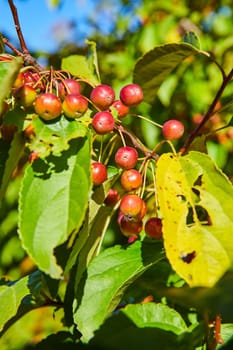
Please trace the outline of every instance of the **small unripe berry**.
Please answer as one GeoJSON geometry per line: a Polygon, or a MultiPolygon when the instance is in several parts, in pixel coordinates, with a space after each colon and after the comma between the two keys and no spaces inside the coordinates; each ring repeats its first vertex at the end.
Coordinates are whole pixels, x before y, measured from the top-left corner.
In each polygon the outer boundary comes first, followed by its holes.
{"type": "Polygon", "coordinates": [[[16,100],[19,105],[24,107],[28,107],[32,106],[32,105],[35,100],[37,96],[37,92],[36,91],[32,86],[28,85],[22,85],[22,86],[16,89],[13,94],[16,100]]]}
{"type": "Polygon", "coordinates": [[[100,111],[102,112],[97,112],[94,116],[92,120],[92,126],[96,132],[97,133],[101,135],[103,135],[111,132],[112,131],[113,131],[115,125],[115,121],[111,113],[107,111],[100,111]]]}
{"type": "Polygon", "coordinates": [[[127,146],[123,146],[118,149],[115,155],[115,161],[118,166],[123,169],[129,169],[134,168],[138,160],[138,153],[135,148],[127,146]]]}
{"type": "Polygon", "coordinates": [[[93,183],[98,186],[99,185],[103,183],[107,178],[107,171],[106,167],[103,163],[99,162],[93,162],[91,165],[91,174],[93,183]]]}
{"type": "Polygon", "coordinates": [[[120,90],[120,99],[124,105],[125,104],[127,106],[133,106],[139,104],[143,99],[143,92],[140,86],[136,84],[129,84],[125,86],[120,90]]]}
{"type": "Polygon", "coordinates": [[[163,124],[162,131],[164,138],[168,140],[174,140],[178,139],[182,137],[184,132],[184,125],[179,121],[174,119],[170,119],[163,124]]]}
{"type": "Polygon", "coordinates": [[[90,96],[90,99],[96,107],[102,110],[105,110],[109,108],[112,104],[115,98],[115,93],[112,87],[104,84],[100,84],[93,89],[90,96]]]}
{"type": "Polygon", "coordinates": [[[140,172],[138,170],[134,169],[129,169],[124,171],[123,172],[120,179],[120,180],[122,187],[127,191],[132,191],[138,189],[142,184],[142,176],[140,172]]]}

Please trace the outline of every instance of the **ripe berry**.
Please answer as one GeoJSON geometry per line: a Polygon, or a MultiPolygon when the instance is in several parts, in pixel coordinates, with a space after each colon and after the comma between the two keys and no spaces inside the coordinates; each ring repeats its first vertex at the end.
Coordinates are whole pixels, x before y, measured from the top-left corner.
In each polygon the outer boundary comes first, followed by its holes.
{"type": "Polygon", "coordinates": [[[127,116],[127,115],[129,112],[129,107],[123,104],[121,100],[115,100],[112,105],[111,107],[114,107],[116,109],[118,118],[121,119],[122,119],[127,116]]]}
{"type": "Polygon", "coordinates": [[[137,162],[138,158],[138,153],[135,148],[127,146],[123,146],[118,149],[115,155],[115,161],[117,165],[121,168],[125,169],[129,169],[134,168],[137,162]]]}
{"type": "Polygon", "coordinates": [[[142,176],[140,172],[138,170],[134,169],[129,169],[124,171],[123,172],[120,179],[120,180],[122,187],[127,191],[131,191],[135,190],[141,186],[142,184],[142,176]]]}
{"type": "Polygon", "coordinates": [[[88,102],[86,98],[83,95],[79,94],[80,95],[74,94],[70,94],[66,96],[62,104],[62,108],[65,114],[68,118],[78,118],[87,111],[88,107],[88,102]]]}
{"type": "Polygon", "coordinates": [[[94,184],[95,185],[99,185],[103,183],[107,178],[107,171],[106,167],[103,163],[99,162],[93,162],[91,165],[91,172],[92,180],[94,184]]]}
{"type": "Polygon", "coordinates": [[[24,73],[23,72],[19,72],[19,73],[13,85],[13,88],[18,88],[24,85],[25,83],[24,77],[24,73]]]}
{"type": "Polygon", "coordinates": [[[124,105],[125,104],[127,106],[133,106],[139,104],[143,99],[143,92],[140,86],[136,84],[129,84],[125,86],[120,90],[120,99],[124,105]]]}
{"type": "Polygon", "coordinates": [[[123,215],[120,220],[120,229],[124,236],[125,235],[126,237],[135,236],[137,237],[140,232],[141,232],[143,228],[143,224],[142,220],[136,221],[133,220],[123,215]]]}
{"type": "Polygon", "coordinates": [[[58,88],[59,97],[62,99],[64,99],[66,95],[72,94],[79,95],[81,90],[80,85],[78,81],[74,79],[66,78],[68,79],[64,79],[63,81],[59,83],[58,88]]]}
{"type": "Polygon", "coordinates": [[[36,98],[34,106],[35,112],[43,119],[47,121],[50,120],[57,118],[61,113],[62,111],[62,104],[60,98],[55,95],[56,94],[48,93],[43,93],[36,98]]]}
{"type": "Polygon", "coordinates": [[[36,91],[32,86],[28,85],[23,85],[15,90],[14,90],[13,94],[16,100],[19,105],[24,107],[28,107],[32,106],[32,105],[35,100],[37,96],[37,92],[36,91]]]}
{"type": "Polygon", "coordinates": [[[122,214],[129,217],[130,218],[138,219],[142,219],[142,214],[144,217],[144,213],[145,203],[138,195],[134,194],[125,194],[121,200],[119,209],[122,214]]]}
{"type": "Polygon", "coordinates": [[[102,110],[105,110],[109,108],[112,104],[115,98],[115,93],[112,87],[104,84],[100,84],[93,89],[90,96],[90,99],[96,107],[102,110]]]}
{"type": "Polygon", "coordinates": [[[145,232],[147,236],[153,239],[161,239],[162,237],[162,221],[160,218],[154,217],[152,217],[148,219],[145,224],[145,232]]]}
{"type": "Polygon", "coordinates": [[[104,201],[104,203],[108,206],[115,206],[115,205],[120,199],[120,195],[117,190],[113,189],[110,189],[104,201]]]}
{"type": "Polygon", "coordinates": [[[162,131],[164,138],[168,140],[174,140],[178,139],[182,137],[184,132],[184,126],[180,121],[173,119],[167,121],[163,124],[162,131]]]}
{"type": "Polygon", "coordinates": [[[92,126],[96,132],[97,133],[103,135],[113,131],[115,125],[115,121],[111,113],[107,111],[100,111],[102,112],[97,112],[94,116],[92,120],[92,126]]]}

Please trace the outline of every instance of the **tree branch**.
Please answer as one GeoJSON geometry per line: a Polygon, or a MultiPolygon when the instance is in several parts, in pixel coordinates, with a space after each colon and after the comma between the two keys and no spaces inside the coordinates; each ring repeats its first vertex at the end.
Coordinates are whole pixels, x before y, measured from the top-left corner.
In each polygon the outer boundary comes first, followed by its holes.
{"type": "Polygon", "coordinates": [[[205,124],[210,118],[214,113],[215,108],[224,90],[233,77],[233,68],[228,75],[227,75],[223,81],[221,86],[216,95],[213,101],[209,107],[206,113],[201,121],[197,126],[190,134],[183,146],[180,150],[180,153],[185,153],[193,141],[205,124]]]}

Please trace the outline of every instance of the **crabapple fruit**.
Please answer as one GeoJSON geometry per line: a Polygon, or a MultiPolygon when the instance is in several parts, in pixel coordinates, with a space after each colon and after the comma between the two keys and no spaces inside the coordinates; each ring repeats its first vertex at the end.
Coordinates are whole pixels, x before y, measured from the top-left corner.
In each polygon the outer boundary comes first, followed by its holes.
{"type": "Polygon", "coordinates": [[[183,123],[178,120],[172,119],[170,119],[164,123],[162,129],[162,133],[165,139],[170,140],[174,140],[178,139],[182,137],[184,132],[184,127],[183,123]]]}
{"type": "Polygon", "coordinates": [[[140,86],[136,84],[127,84],[129,85],[125,85],[120,91],[120,99],[124,105],[129,106],[133,106],[139,104],[143,99],[143,92],[140,86]]]}
{"type": "Polygon", "coordinates": [[[138,170],[134,169],[127,169],[129,170],[124,170],[121,176],[120,181],[123,188],[127,191],[132,191],[138,189],[142,184],[142,176],[140,172],[138,170]]]}
{"type": "Polygon", "coordinates": [[[125,169],[129,169],[134,168],[138,160],[138,153],[136,149],[132,147],[128,146],[123,146],[118,149],[115,155],[115,162],[120,168],[125,169]]]}
{"type": "Polygon", "coordinates": [[[48,93],[44,93],[39,95],[38,95],[35,101],[34,106],[35,112],[43,119],[47,121],[57,118],[61,113],[62,111],[62,104],[60,98],[55,95],[56,94],[48,93]]]}
{"type": "Polygon", "coordinates": [[[107,178],[107,169],[105,165],[103,163],[99,162],[93,162],[91,165],[91,175],[93,183],[98,186],[99,185],[103,183],[107,178]]]}
{"type": "Polygon", "coordinates": [[[100,111],[95,114],[92,120],[92,126],[96,132],[98,134],[103,135],[113,131],[115,125],[115,121],[111,113],[107,111],[100,111]]]}
{"type": "Polygon", "coordinates": [[[109,108],[112,104],[114,101],[115,97],[115,93],[112,87],[105,84],[102,84],[98,85],[94,88],[93,89],[90,95],[90,99],[95,106],[101,110],[105,110],[109,108]]]}
{"type": "Polygon", "coordinates": [[[153,239],[161,239],[162,237],[162,220],[159,218],[155,217],[151,217],[146,221],[144,229],[147,236],[153,239]]]}
{"type": "Polygon", "coordinates": [[[86,98],[83,95],[79,94],[67,94],[62,104],[62,107],[63,111],[68,118],[78,118],[84,114],[87,111],[88,107],[88,102],[86,98]]]}
{"type": "Polygon", "coordinates": [[[138,219],[142,219],[142,218],[144,215],[145,203],[142,198],[135,194],[127,194],[123,196],[121,200],[119,209],[122,214],[130,218],[138,219]]]}

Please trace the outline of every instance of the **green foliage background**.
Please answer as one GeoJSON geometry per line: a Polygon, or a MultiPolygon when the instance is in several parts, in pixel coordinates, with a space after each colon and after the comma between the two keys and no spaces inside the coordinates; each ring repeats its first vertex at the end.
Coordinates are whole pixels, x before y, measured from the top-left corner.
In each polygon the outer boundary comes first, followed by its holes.
{"type": "MultiPolygon", "coordinates": [[[[130,32],[127,28],[127,23],[121,15],[117,20],[115,32],[106,37],[97,31],[94,37],[89,38],[97,43],[97,48],[101,82],[112,85],[117,93],[123,85],[133,81],[135,74],[134,67],[140,57],[156,46],[172,42],[179,42],[186,31],[193,31],[198,35],[200,42],[200,49],[211,52],[216,61],[228,72],[232,68],[233,56],[233,4],[231,0],[215,1],[155,1],[145,0],[137,10],[137,14],[141,19],[141,25],[136,32],[130,32]],[[124,33],[119,39],[118,32],[124,33]]],[[[154,121],[162,124],[165,120],[173,118],[184,122],[187,135],[195,126],[197,121],[206,111],[221,83],[221,72],[214,62],[206,64],[206,59],[203,55],[194,59],[188,59],[173,71],[160,87],[156,96],[156,91],[151,91],[152,106],[145,102],[136,108],[138,112],[154,121]]],[[[52,308],[33,310],[12,326],[0,340],[0,346],[1,350],[38,349],[46,349],[47,344],[34,345],[50,335],[48,344],[50,347],[59,342],[64,342],[64,349],[72,349],[74,344],[62,324],[62,319],[64,315],[53,306],[52,308]],[[56,339],[49,334],[59,332],[56,339]]],[[[0,275],[6,279],[15,280],[27,275],[36,268],[21,246],[17,231],[18,210],[17,205],[19,187],[21,183],[22,175],[19,171],[8,187],[0,209],[0,275]]],[[[233,174],[233,141],[232,128],[228,128],[209,136],[207,144],[208,152],[218,165],[231,178],[233,174]]],[[[156,127],[141,120],[136,120],[132,117],[127,119],[127,124],[148,147],[152,148],[159,142],[161,135],[156,127]]],[[[233,82],[227,88],[222,99],[223,110],[218,111],[207,126],[210,132],[225,125],[230,121],[233,111],[232,102],[233,82]]],[[[59,52],[48,57],[48,63],[59,69],[62,63],[65,67],[67,57],[75,54],[83,54],[88,49],[69,44],[61,47],[59,52]]],[[[114,219],[109,228],[102,247],[107,247],[125,240],[120,235],[114,219]]],[[[184,295],[171,295],[174,301],[184,299],[184,304],[191,299],[196,308],[202,310],[203,304],[208,298],[208,292],[199,299],[198,293],[192,297],[188,292],[184,290],[184,295]]],[[[150,271],[147,271],[147,282],[137,279],[138,294],[134,292],[136,300],[143,299],[145,290],[154,289],[157,282],[150,280],[150,271]]],[[[133,339],[135,332],[130,324],[125,321],[125,314],[130,314],[130,306],[117,316],[127,329],[126,336],[133,339]]],[[[110,320],[98,333],[94,344],[87,347],[95,349],[100,345],[101,331],[105,336],[107,349],[108,341],[107,335],[113,321],[110,320]]],[[[232,325],[223,329],[227,338],[232,339],[233,330],[232,325]]],[[[171,285],[179,285],[179,280],[175,274],[171,274],[171,285]]],[[[181,318],[178,323],[180,332],[188,332],[181,318]]],[[[141,334],[153,342],[153,336],[149,331],[141,334]]],[[[160,267],[164,277],[171,272],[162,270],[166,267],[161,263],[160,267]]],[[[229,293],[232,293],[232,287],[223,281],[223,288],[229,288],[229,293]]],[[[212,300],[218,299],[218,291],[213,290],[212,300]]],[[[173,338],[170,346],[180,346],[173,338]]],[[[122,347],[124,335],[116,346],[122,347]]],[[[186,314],[187,319],[192,319],[192,314],[186,314]]],[[[163,312],[163,310],[154,310],[154,312],[163,312]]],[[[158,282],[161,277],[158,272],[158,282]]],[[[230,317],[227,321],[231,322],[230,317]]],[[[83,132],[79,130],[74,132],[83,132]]]]}

